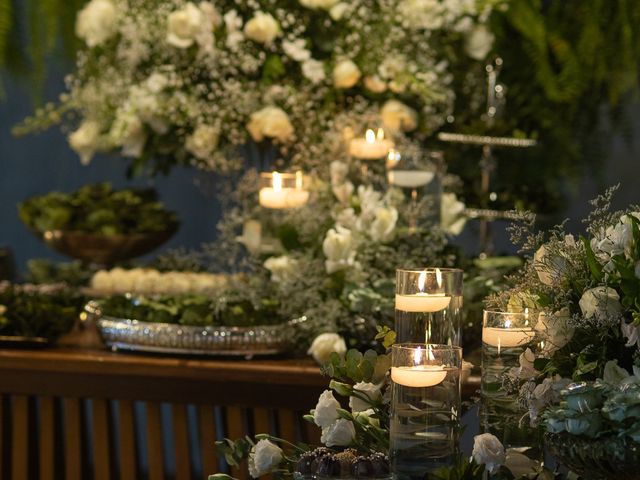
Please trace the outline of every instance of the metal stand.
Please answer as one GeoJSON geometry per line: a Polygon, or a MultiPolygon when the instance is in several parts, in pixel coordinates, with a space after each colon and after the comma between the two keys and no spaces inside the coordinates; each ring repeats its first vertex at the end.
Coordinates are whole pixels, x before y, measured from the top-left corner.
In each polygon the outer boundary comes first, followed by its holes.
{"type": "MultiPolygon", "coordinates": [[[[481,180],[480,184],[482,197],[481,209],[466,209],[465,214],[470,218],[477,218],[480,222],[479,227],[481,254],[487,255],[493,252],[490,226],[490,222],[501,219],[512,220],[517,217],[510,212],[487,209],[491,193],[491,178],[498,166],[493,153],[494,148],[529,148],[537,145],[537,140],[506,137],[498,137],[482,135],[472,135],[441,132],[437,138],[443,142],[482,146],[482,155],[479,161],[481,180]]],[[[488,128],[492,127],[495,123],[495,119],[504,104],[505,98],[505,90],[503,85],[496,81],[503,62],[501,58],[496,58],[493,64],[486,65],[487,79],[487,109],[484,118],[488,128]]]]}

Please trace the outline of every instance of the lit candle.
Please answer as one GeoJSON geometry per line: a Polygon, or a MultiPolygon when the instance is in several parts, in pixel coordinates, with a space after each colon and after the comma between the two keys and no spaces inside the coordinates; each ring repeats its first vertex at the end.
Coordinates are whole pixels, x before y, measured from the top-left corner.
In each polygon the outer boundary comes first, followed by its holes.
{"type": "Polygon", "coordinates": [[[286,209],[299,207],[307,203],[309,196],[309,192],[303,189],[303,181],[302,172],[296,172],[295,177],[295,187],[283,187],[282,182],[282,174],[273,171],[270,187],[261,188],[259,192],[259,202],[261,206],[274,209],[286,209]]]}
{"type": "MultiPolygon", "coordinates": [[[[419,276],[418,281],[418,292],[414,294],[396,294],[395,299],[395,309],[406,312],[421,312],[430,313],[439,311],[448,307],[452,297],[442,293],[424,293],[427,276],[427,271],[422,271],[419,276]]],[[[435,273],[438,290],[442,287],[442,275],[440,270],[436,268],[435,273]]]]}
{"type": "Polygon", "coordinates": [[[391,367],[391,377],[392,381],[398,384],[409,387],[431,387],[439,384],[446,378],[447,372],[443,365],[419,365],[415,366],[391,367]]]}
{"type": "Polygon", "coordinates": [[[395,309],[408,312],[436,312],[447,308],[452,298],[442,293],[431,294],[421,292],[413,295],[396,294],[395,301],[395,309]]]}
{"type": "Polygon", "coordinates": [[[503,347],[515,347],[524,345],[532,341],[535,336],[535,330],[529,327],[500,328],[498,327],[484,327],[482,333],[482,341],[487,345],[500,348],[503,347]]]}
{"type": "Polygon", "coordinates": [[[393,146],[393,142],[384,138],[384,131],[380,128],[376,134],[373,130],[369,129],[366,131],[365,138],[355,138],[350,141],[349,150],[350,155],[356,158],[363,159],[378,159],[386,157],[393,146]]]}
{"type": "Polygon", "coordinates": [[[434,172],[417,170],[392,170],[388,172],[387,176],[389,184],[405,188],[417,188],[429,184],[433,179],[435,175],[434,172]]]}

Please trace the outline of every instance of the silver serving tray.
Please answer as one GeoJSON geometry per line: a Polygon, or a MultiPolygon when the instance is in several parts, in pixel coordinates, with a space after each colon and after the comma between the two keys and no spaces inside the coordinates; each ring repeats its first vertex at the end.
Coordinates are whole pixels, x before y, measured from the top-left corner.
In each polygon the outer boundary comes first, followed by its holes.
{"type": "Polygon", "coordinates": [[[96,302],[89,302],[84,309],[94,320],[106,345],[114,350],[121,350],[141,352],[189,355],[222,356],[239,356],[250,357],[260,355],[274,355],[289,352],[293,345],[292,330],[296,325],[306,321],[305,317],[277,325],[246,327],[233,327],[211,326],[203,327],[178,325],[174,324],[146,322],[130,319],[123,319],[102,315],[99,306],[96,302]]]}

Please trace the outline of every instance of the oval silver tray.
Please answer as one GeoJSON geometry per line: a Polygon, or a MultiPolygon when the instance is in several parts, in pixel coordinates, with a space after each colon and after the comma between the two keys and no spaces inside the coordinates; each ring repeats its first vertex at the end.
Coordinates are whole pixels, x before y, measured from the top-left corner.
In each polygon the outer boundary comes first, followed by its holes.
{"type": "Polygon", "coordinates": [[[85,308],[86,312],[94,319],[104,341],[111,349],[142,352],[190,355],[223,356],[239,356],[274,355],[289,352],[293,345],[292,327],[305,321],[305,317],[276,325],[245,327],[234,327],[212,326],[201,327],[162,323],[145,322],[131,319],[123,319],[102,315],[99,306],[96,302],[89,302],[85,308]]]}

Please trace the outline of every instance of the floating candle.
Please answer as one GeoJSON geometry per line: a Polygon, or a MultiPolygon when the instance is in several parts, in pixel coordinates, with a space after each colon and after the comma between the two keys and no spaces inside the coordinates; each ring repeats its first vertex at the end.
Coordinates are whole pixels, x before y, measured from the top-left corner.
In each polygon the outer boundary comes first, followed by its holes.
{"type": "Polygon", "coordinates": [[[296,174],[283,174],[276,172],[262,175],[271,176],[271,185],[260,189],[259,194],[259,202],[261,206],[274,209],[286,209],[299,207],[307,203],[309,196],[309,192],[303,189],[303,181],[302,172],[296,172],[296,174]],[[284,175],[289,180],[295,180],[295,185],[284,187],[282,181],[284,175]]]}
{"type": "Polygon", "coordinates": [[[484,327],[482,333],[482,341],[487,345],[500,348],[503,347],[515,347],[525,345],[533,340],[535,336],[535,331],[529,327],[502,328],[492,327],[484,327]]]}
{"type": "Polygon", "coordinates": [[[451,296],[448,296],[443,293],[438,293],[432,294],[420,292],[412,295],[400,294],[396,294],[395,301],[395,309],[407,312],[422,312],[429,313],[443,310],[448,307],[451,300],[451,296]]]}
{"type": "Polygon", "coordinates": [[[417,188],[429,184],[435,176],[434,172],[417,170],[392,170],[388,172],[387,176],[389,184],[400,187],[407,188],[417,188]]]}
{"type": "Polygon", "coordinates": [[[373,130],[370,129],[366,131],[365,138],[355,138],[350,141],[349,148],[350,155],[356,158],[363,159],[378,159],[387,157],[389,151],[393,146],[393,142],[384,138],[384,132],[382,129],[378,129],[377,135],[373,130]]]}
{"type": "Polygon", "coordinates": [[[443,382],[446,377],[447,373],[443,365],[419,365],[415,366],[391,367],[391,377],[392,381],[400,385],[419,388],[435,386],[443,382]]]}

